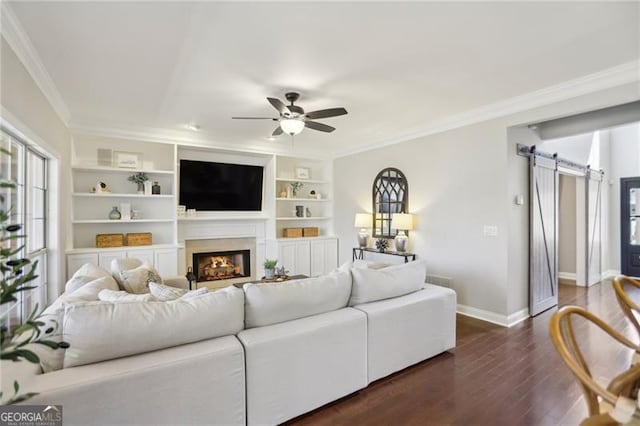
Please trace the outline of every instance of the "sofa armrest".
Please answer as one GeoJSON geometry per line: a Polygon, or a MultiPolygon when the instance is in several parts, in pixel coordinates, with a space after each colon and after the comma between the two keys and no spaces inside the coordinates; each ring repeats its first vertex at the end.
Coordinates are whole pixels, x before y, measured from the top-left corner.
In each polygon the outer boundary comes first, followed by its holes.
{"type": "Polygon", "coordinates": [[[178,277],[163,278],[163,283],[166,285],[178,288],[188,289],[189,287],[188,280],[184,277],[176,276],[178,277]]]}

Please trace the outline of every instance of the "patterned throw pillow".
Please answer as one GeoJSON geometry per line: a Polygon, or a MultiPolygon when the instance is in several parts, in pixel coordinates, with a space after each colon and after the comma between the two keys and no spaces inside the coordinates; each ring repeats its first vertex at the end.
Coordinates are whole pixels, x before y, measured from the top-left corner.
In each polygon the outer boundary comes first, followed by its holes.
{"type": "Polygon", "coordinates": [[[139,294],[149,293],[149,282],[162,283],[162,280],[158,273],[154,268],[147,264],[144,264],[134,269],[121,271],[119,273],[119,281],[122,287],[122,289],[130,293],[139,294]]]}
{"type": "Polygon", "coordinates": [[[111,303],[130,302],[149,302],[154,301],[154,297],[150,293],[144,294],[134,294],[128,293],[124,291],[115,291],[106,289],[99,292],[98,297],[100,301],[113,302],[111,303]]]}
{"type": "Polygon", "coordinates": [[[188,290],[169,286],[155,282],[149,282],[149,290],[151,294],[155,298],[160,301],[169,301],[177,299],[187,294],[188,294],[188,290]]]}
{"type": "Polygon", "coordinates": [[[189,299],[207,294],[208,293],[208,289],[207,287],[203,287],[201,288],[189,291],[179,298],[181,300],[189,299]]]}

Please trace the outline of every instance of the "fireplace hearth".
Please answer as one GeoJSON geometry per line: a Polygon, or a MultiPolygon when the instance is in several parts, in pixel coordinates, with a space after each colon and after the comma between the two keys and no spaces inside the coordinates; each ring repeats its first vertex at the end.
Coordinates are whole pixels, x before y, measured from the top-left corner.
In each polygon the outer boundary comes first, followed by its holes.
{"type": "Polygon", "coordinates": [[[197,282],[204,282],[219,281],[238,278],[251,277],[250,250],[236,250],[232,251],[218,251],[193,253],[193,263],[197,282]]]}

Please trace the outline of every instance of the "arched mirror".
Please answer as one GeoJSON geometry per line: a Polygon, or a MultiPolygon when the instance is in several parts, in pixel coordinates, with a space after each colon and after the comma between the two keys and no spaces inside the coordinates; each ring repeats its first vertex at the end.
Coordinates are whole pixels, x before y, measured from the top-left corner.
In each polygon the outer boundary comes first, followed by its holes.
{"type": "Polygon", "coordinates": [[[393,213],[407,213],[408,199],[408,184],[405,176],[399,169],[393,168],[387,168],[379,172],[374,181],[372,190],[373,210],[373,238],[393,238],[397,234],[397,230],[391,227],[392,217],[393,213]]]}

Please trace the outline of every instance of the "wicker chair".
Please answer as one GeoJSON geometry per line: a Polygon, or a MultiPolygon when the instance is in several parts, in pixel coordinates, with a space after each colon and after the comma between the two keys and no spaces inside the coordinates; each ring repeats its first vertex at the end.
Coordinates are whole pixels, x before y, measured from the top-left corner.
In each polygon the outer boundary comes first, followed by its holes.
{"type": "MultiPolygon", "coordinates": [[[[640,348],[635,344],[612,328],[598,317],[581,307],[575,306],[563,306],[552,317],[549,324],[550,334],[554,345],[564,362],[578,380],[584,393],[588,408],[589,417],[582,422],[582,426],[600,426],[621,424],[612,417],[620,418],[617,413],[622,408],[616,408],[616,412],[612,413],[613,409],[618,404],[629,403],[629,398],[635,399],[636,386],[640,381],[640,364],[634,364],[627,370],[612,379],[606,388],[594,380],[578,344],[574,331],[572,321],[572,316],[579,316],[594,324],[618,342],[635,351],[634,358],[640,356],[640,348]]],[[[631,422],[625,424],[640,424],[640,414],[633,399],[632,403],[633,415],[631,422]]]]}
{"type": "Polygon", "coordinates": [[[640,289],[640,280],[635,279],[622,275],[615,277],[613,283],[613,287],[615,291],[616,297],[625,315],[634,326],[640,336],[640,324],[639,320],[640,312],[640,306],[635,303],[628,293],[627,288],[632,287],[640,289]]]}

